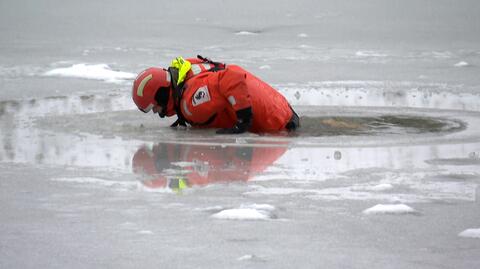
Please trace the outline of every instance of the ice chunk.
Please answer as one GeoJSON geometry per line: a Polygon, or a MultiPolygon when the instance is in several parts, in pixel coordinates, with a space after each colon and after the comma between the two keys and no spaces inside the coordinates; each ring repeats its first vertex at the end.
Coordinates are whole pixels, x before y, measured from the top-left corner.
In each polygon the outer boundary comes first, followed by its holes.
{"type": "Polygon", "coordinates": [[[418,212],[414,209],[404,204],[378,204],[374,206],[363,211],[363,213],[368,215],[375,214],[413,214],[418,212]]]}
{"type": "Polygon", "coordinates": [[[240,208],[238,209],[227,209],[213,215],[212,216],[212,217],[217,219],[236,220],[266,220],[271,219],[271,217],[269,213],[261,210],[252,209],[248,208],[240,208]]]}
{"type": "Polygon", "coordinates": [[[141,230],[136,232],[138,233],[136,234],[148,235],[155,234],[151,231],[149,230],[141,230]]]}
{"type": "Polygon", "coordinates": [[[468,238],[476,238],[480,239],[480,228],[470,228],[472,229],[467,229],[462,232],[458,234],[458,236],[468,238]]]}
{"type": "Polygon", "coordinates": [[[241,205],[240,209],[241,208],[249,208],[258,210],[269,211],[274,211],[275,209],[275,207],[271,205],[267,204],[249,204],[245,205],[241,205]]]}
{"type": "Polygon", "coordinates": [[[456,67],[466,67],[471,65],[469,63],[464,61],[461,61],[453,65],[456,67]]]}
{"type": "Polygon", "coordinates": [[[136,75],[132,73],[111,70],[111,68],[106,64],[94,64],[90,65],[86,64],[75,64],[70,67],[57,68],[44,73],[44,76],[67,77],[80,78],[98,80],[103,80],[107,82],[111,82],[115,83],[123,80],[127,80],[134,79],[136,75]]]}
{"type": "Polygon", "coordinates": [[[355,56],[360,57],[387,57],[388,55],[386,54],[374,51],[357,51],[355,54],[355,56]]]}
{"type": "Polygon", "coordinates": [[[258,33],[249,31],[239,31],[234,34],[238,35],[258,35],[258,33]]]}
{"type": "Polygon", "coordinates": [[[260,262],[265,262],[265,259],[254,254],[246,254],[248,255],[244,255],[238,258],[237,257],[237,261],[243,261],[260,262]]]}
{"type": "Polygon", "coordinates": [[[247,255],[242,256],[236,259],[239,261],[252,260],[255,256],[251,254],[247,254],[247,255]]]}
{"type": "Polygon", "coordinates": [[[253,204],[249,205],[242,205],[238,208],[230,209],[223,210],[217,213],[212,215],[212,218],[230,220],[267,220],[276,218],[276,215],[274,213],[275,207],[271,205],[265,204],[253,204]]]}
{"type": "Polygon", "coordinates": [[[379,184],[374,186],[369,187],[369,190],[374,191],[375,191],[379,192],[393,189],[393,185],[392,184],[384,183],[383,184],[379,184]]]}

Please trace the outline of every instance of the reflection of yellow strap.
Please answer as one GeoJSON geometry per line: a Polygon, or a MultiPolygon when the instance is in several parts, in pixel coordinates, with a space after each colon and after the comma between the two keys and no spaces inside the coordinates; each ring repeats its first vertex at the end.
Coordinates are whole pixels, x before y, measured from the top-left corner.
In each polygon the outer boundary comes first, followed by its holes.
{"type": "Polygon", "coordinates": [[[172,61],[170,66],[175,68],[179,70],[177,82],[176,81],[177,85],[181,83],[185,80],[187,74],[190,70],[191,68],[191,64],[189,61],[185,60],[181,57],[178,57],[173,60],[172,61]]]}
{"type": "Polygon", "coordinates": [[[188,187],[186,180],[182,178],[183,179],[179,179],[179,188],[180,190],[184,189],[188,187]]]}
{"type": "Polygon", "coordinates": [[[181,190],[188,188],[187,180],[183,178],[179,177],[174,179],[176,182],[174,183],[177,183],[177,186],[173,187],[172,190],[173,191],[178,194],[179,194],[183,191],[181,190]]]}

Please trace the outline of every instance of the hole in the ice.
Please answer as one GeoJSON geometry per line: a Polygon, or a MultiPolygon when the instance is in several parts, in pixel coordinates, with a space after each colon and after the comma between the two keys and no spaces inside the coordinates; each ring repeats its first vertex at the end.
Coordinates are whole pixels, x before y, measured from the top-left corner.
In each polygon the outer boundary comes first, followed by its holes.
{"type": "Polygon", "coordinates": [[[447,133],[456,132],[466,129],[466,124],[460,120],[428,117],[399,115],[381,115],[383,116],[371,117],[335,116],[323,117],[301,117],[301,128],[294,134],[298,136],[333,136],[344,135],[348,136],[365,135],[414,134],[439,133],[447,133]]]}

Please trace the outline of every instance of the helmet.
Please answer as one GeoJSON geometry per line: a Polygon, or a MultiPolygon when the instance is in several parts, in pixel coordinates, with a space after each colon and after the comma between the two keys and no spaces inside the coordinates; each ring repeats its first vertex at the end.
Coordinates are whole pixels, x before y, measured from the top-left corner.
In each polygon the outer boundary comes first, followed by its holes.
{"type": "Polygon", "coordinates": [[[169,72],[165,69],[152,67],[145,70],[138,75],[133,83],[132,96],[134,102],[140,110],[146,113],[150,111],[155,105],[161,105],[165,109],[166,109],[169,97],[171,94],[171,77],[169,72]]]}

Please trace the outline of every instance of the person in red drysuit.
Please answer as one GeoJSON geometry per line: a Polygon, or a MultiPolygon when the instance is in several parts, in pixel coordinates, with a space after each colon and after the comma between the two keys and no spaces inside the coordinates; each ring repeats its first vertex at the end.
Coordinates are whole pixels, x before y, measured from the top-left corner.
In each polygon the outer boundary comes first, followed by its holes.
{"type": "Polygon", "coordinates": [[[151,147],[142,146],[136,151],[132,159],[132,169],[135,174],[138,174],[143,185],[149,188],[168,188],[174,190],[180,190],[188,187],[197,186],[204,186],[209,184],[247,181],[265,170],[284,154],[288,149],[288,145],[266,146],[258,145],[241,147],[226,146],[196,145],[165,143],[159,143],[151,147]]]}
{"type": "Polygon", "coordinates": [[[193,127],[208,128],[220,128],[216,133],[225,134],[235,134],[249,131],[255,133],[268,133],[284,131],[293,131],[300,126],[299,118],[289,104],[285,97],[269,85],[239,66],[215,62],[201,56],[185,60],[180,57],[173,60],[171,66],[167,69],[153,67],[145,70],[138,75],[133,84],[132,95],[133,100],[139,109],[146,113],[152,110],[161,117],[177,115],[178,119],[172,126],[188,124],[193,127]]]}

